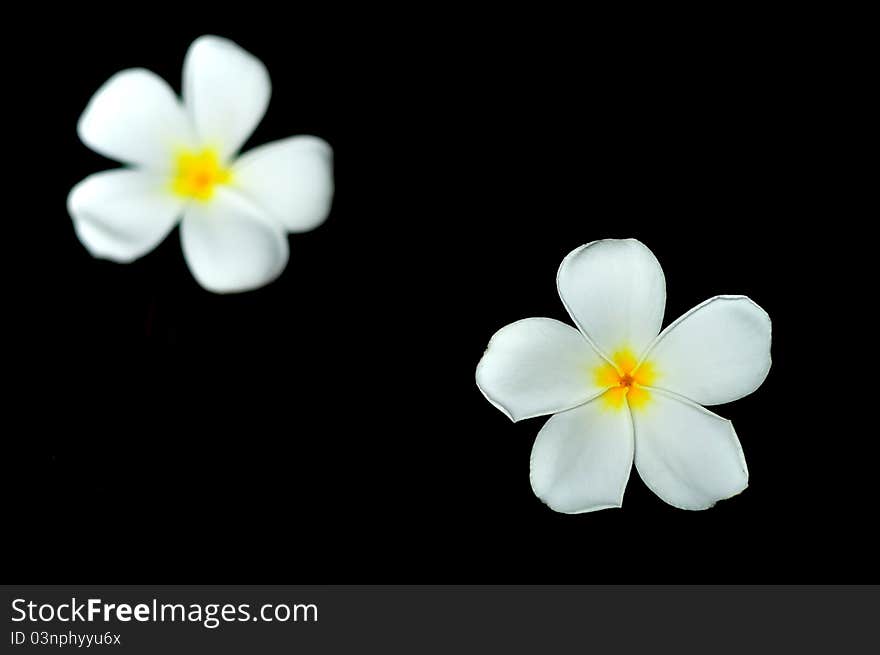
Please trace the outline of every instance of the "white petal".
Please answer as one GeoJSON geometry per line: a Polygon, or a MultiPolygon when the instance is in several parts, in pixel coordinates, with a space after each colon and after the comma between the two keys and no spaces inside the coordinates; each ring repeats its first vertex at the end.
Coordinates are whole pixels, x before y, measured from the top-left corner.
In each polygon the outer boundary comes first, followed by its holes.
{"type": "Polygon", "coordinates": [[[492,337],[476,371],[477,384],[488,400],[515,421],[565,410],[583,403],[604,390],[597,385],[595,371],[604,361],[577,330],[570,326],[550,318],[528,318],[506,326],[492,337]]]}
{"type": "Polygon", "coordinates": [[[645,357],[652,363],[658,377],[652,385],[680,394],[700,404],[711,405],[729,402],[749,394],[760,386],[770,370],[771,321],[766,312],[751,300],[743,296],[716,296],[697,306],[666,328],[645,357]]]}
{"type": "Polygon", "coordinates": [[[230,40],[214,36],[202,36],[194,41],[185,57],[183,76],[184,101],[193,119],[198,137],[203,145],[217,148],[224,160],[236,153],[259,123],[266,111],[271,93],[271,85],[268,73],[262,62],[230,40]]]}
{"type": "Polygon", "coordinates": [[[633,437],[630,413],[624,409],[610,409],[601,398],[576,408],[556,415],[548,420],[538,435],[532,450],[530,479],[535,494],[555,511],[567,513],[579,513],[620,506],[633,462],[633,437]]]}
{"type": "Polygon", "coordinates": [[[648,404],[632,412],[635,431],[635,461],[638,472],[646,484],[663,500],[676,507],[693,510],[707,509],[718,501],[740,493],[748,484],[748,471],[741,447],[731,422],[687,400],[653,388],[648,404]]]}
{"type": "Polygon", "coordinates": [[[215,197],[208,203],[195,202],[186,211],[181,226],[181,243],[186,261],[196,280],[206,289],[218,293],[226,293],[246,291],[268,284],[282,272],[288,260],[288,243],[282,227],[264,215],[260,209],[231,191],[217,188],[215,197]]]}
{"type": "Polygon", "coordinates": [[[68,210],[73,220],[77,236],[93,256],[120,262],[129,262],[147,253],[160,243],[175,225],[182,212],[183,203],[168,192],[166,179],[141,171],[119,169],[90,175],[74,187],[68,197],[68,210]]]}
{"type": "Polygon", "coordinates": [[[172,90],[165,81],[150,71],[142,69],[129,69],[114,75],[92,97],[78,123],[78,133],[82,141],[96,152],[117,160],[165,171],[173,165],[173,153],[175,149],[192,147],[194,138],[189,118],[172,90]]]}
{"type": "Polygon", "coordinates": [[[298,136],[270,143],[247,152],[235,162],[233,172],[234,185],[248,195],[280,221],[289,231],[300,232],[312,229],[324,221],[329,213],[334,188],[332,164],[332,150],[328,144],[319,138],[308,136],[298,136]]]}
{"type": "Polygon", "coordinates": [[[636,239],[607,239],[589,243],[571,252],[562,262],[557,277],[557,286],[562,300],[575,322],[602,352],[610,356],[623,349],[629,349],[635,357],[640,355],[660,331],[665,307],[665,280],[662,269],[651,251],[636,239]]]}

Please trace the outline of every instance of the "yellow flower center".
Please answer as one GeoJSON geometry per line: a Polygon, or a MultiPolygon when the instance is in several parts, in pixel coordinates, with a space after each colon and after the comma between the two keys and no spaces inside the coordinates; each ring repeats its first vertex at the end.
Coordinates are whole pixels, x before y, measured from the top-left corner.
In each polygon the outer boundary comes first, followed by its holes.
{"type": "Polygon", "coordinates": [[[172,186],[173,192],[178,195],[202,201],[208,201],[213,197],[217,184],[228,184],[231,180],[231,171],[223,166],[216,150],[208,148],[200,151],[182,151],[176,155],[172,186]]]}
{"type": "Polygon", "coordinates": [[[612,357],[613,363],[605,362],[594,370],[595,381],[599,386],[610,387],[602,396],[603,402],[610,408],[619,409],[624,407],[624,400],[629,407],[634,409],[644,407],[650,400],[651,394],[645,387],[651,385],[657,377],[657,373],[650,361],[639,362],[629,348],[621,348],[614,353],[612,357]]]}

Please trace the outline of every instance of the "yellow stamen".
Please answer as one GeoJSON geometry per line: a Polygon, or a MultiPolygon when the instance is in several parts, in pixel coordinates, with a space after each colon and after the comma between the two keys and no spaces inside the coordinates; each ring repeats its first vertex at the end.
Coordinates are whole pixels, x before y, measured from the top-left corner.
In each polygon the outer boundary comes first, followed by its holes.
{"type": "Polygon", "coordinates": [[[181,151],[176,157],[172,189],[175,194],[202,201],[208,201],[213,197],[217,184],[229,184],[231,180],[231,171],[223,166],[216,150],[209,148],[201,151],[181,151]]]}
{"type": "Polygon", "coordinates": [[[594,376],[596,384],[603,387],[612,387],[603,394],[602,399],[606,406],[616,409],[622,408],[625,400],[629,407],[634,409],[644,407],[650,400],[652,394],[644,387],[651,385],[657,377],[656,371],[651,362],[645,361],[640,364],[630,349],[622,348],[615,352],[612,357],[613,363],[604,363],[594,370],[594,376]]]}

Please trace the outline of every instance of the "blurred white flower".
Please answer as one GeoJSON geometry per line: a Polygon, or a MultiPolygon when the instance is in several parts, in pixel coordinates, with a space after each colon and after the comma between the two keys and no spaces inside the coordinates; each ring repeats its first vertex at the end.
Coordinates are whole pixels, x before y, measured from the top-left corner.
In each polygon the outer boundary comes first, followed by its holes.
{"type": "Polygon", "coordinates": [[[309,136],[297,136],[260,146],[236,158],[239,149],[260,122],[268,106],[272,85],[263,63],[231,41],[213,36],[202,36],[192,44],[184,60],[182,103],[163,79],[144,69],[127,69],[113,76],[94,94],[78,123],[78,135],[94,151],[132,166],[91,175],[75,186],[68,196],[68,207],[79,239],[93,256],[127,263],[153,250],[180,221],[180,238],[185,259],[196,280],[208,290],[220,293],[246,291],[269,283],[283,271],[288,259],[287,232],[305,232],[325,221],[333,196],[332,150],[324,140],[309,136]]]}
{"type": "Polygon", "coordinates": [[[556,512],[579,513],[620,506],[634,460],[641,479],[662,499],[677,508],[699,510],[741,492],[748,484],[748,470],[733,424],[700,406],[728,403],[756,390],[770,369],[771,322],[765,311],[745,296],[716,296],[698,305],[660,332],[666,301],[665,276],[653,253],[638,240],[608,240],[594,241],[571,252],[561,264],[557,278],[557,291],[578,329],[548,318],[527,318],[504,327],[493,336],[476,370],[476,382],[486,398],[514,421],[554,413],[539,432],[531,454],[531,484],[536,495],[556,512]]]}

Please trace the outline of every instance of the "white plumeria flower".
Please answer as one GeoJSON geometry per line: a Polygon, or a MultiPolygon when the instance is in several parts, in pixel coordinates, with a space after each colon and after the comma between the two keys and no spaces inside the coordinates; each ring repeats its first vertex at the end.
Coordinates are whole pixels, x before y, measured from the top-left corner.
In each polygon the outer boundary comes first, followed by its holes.
{"type": "Polygon", "coordinates": [[[556,512],[579,513],[620,506],[634,460],[641,479],[663,500],[681,509],[700,510],[741,492],[749,483],[746,462],[732,423],[701,407],[734,401],[758,389],[770,369],[771,322],[766,312],[745,296],[721,295],[701,303],[660,332],[666,301],[665,276],[654,254],[637,239],[595,241],[572,251],[562,262],[557,277],[557,291],[578,329],[549,318],[527,318],[504,327],[493,336],[476,370],[476,382],[486,398],[514,421],[554,413],[537,435],[531,457],[531,484],[536,495],[556,512]]]}
{"type": "Polygon", "coordinates": [[[237,152],[259,123],[268,107],[271,90],[269,75],[262,62],[231,41],[213,36],[202,36],[192,44],[184,60],[182,103],[163,79],[144,69],[127,69],[111,77],[91,99],[78,123],[78,135],[94,151],[133,167],[96,173],[75,186],[68,197],[68,207],[79,239],[94,256],[127,263],[153,250],[180,221],[180,237],[184,257],[194,277],[206,289],[220,293],[246,291],[269,283],[283,271],[288,259],[287,232],[305,232],[325,221],[333,196],[332,150],[324,140],[309,136],[297,136],[260,146],[236,159],[237,152]]]}

